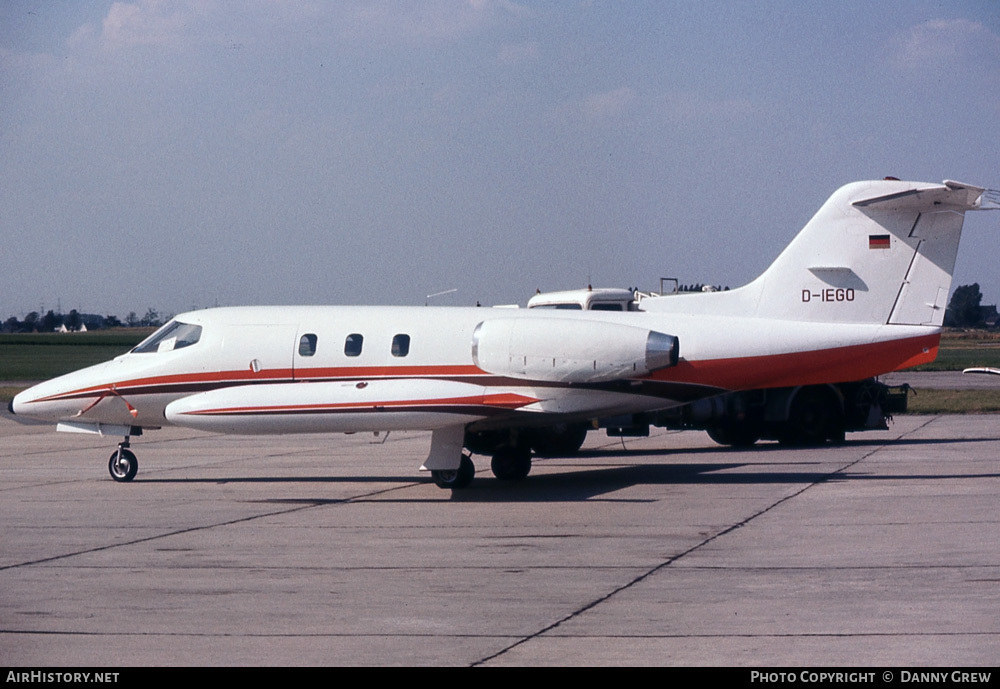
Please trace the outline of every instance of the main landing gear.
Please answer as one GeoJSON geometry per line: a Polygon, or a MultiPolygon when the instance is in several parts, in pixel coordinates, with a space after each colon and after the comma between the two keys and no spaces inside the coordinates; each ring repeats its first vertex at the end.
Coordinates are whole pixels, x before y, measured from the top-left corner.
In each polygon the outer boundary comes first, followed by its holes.
{"type": "Polygon", "coordinates": [[[129,482],[136,476],[138,469],[138,463],[135,454],[129,450],[129,438],[127,435],[121,444],[119,444],[117,451],[112,454],[109,460],[109,473],[114,480],[118,482],[129,482]]]}
{"type": "Polygon", "coordinates": [[[491,469],[497,479],[505,481],[523,480],[530,473],[532,466],[532,453],[541,457],[570,456],[579,451],[586,438],[589,427],[583,423],[561,423],[550,427],[501,430],[471,431],[464,433],[463,446],[473,453],[491,455],[491,469]]]}
{"type": "MultiPolygon", "coordinates": [[[[528,476],[531,469],[531,449],[524,446],[506,446],[498,449],[492,457],[491,468],[494,475],[498,480],[511,481],[521,480],[528,476]]],[[[436,485],[443,489],[461,489],[470,485],[475,475],[475,468],[471,458],[468,454],[462,454],[459,468],[444,470],[432,470],[431,475],[436,485]]]]}
{"type": "Polygon", "coordinates": [[[532,461],[531,451],[529,447],[521,445],[499,447],[493,455],[491,462],[491,469],[495,477],[500,480],[509,481],[523,480],[530,473],[532,461]]]}
{"type": "Polygon", "coordinates": [[[437,486],[443,489],[459,489],[467,487],[472,481],[475,475],[475,467],[470,456],[466,454],[462,454],[459,469],[437,470],[432,470],[431,474],[434,481],[437,486]]]}

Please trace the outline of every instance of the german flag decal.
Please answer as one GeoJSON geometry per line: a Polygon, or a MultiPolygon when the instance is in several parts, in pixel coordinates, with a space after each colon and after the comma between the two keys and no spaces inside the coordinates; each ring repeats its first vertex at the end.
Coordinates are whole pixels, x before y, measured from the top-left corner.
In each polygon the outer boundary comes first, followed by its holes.
{"type": "Polygon", "coordinates": [[[890,235],[886,234],[881,235],[869,235],[869,249],[890,249],[890,235]]]}

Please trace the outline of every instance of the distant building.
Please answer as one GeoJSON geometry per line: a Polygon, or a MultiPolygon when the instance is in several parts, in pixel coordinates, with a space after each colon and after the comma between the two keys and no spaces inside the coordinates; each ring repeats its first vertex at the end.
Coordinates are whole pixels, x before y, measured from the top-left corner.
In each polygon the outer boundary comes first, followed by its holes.
{"type": "Polygon", "coordinates": [[[986,327],[996,327],[1000,318],[1000,314],[998,314],[997,305],[989,305],[981,306],[981,312],[983,321],[986,327]]]}

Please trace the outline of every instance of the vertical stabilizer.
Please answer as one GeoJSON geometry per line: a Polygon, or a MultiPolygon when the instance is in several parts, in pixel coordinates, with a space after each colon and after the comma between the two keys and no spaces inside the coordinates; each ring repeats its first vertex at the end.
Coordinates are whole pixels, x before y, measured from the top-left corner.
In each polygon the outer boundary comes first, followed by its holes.
{"type": "Polygon", "coordinates": [[[938,326],[943,322],[965,211],[998,207],[996,194],[977,187],[950,181],[934,184],[887,180],[849,184],[834,194],[762,276],[742,289],[754,303],[753,313],[758,316],[809,322],[874,323],[938,326]]]}

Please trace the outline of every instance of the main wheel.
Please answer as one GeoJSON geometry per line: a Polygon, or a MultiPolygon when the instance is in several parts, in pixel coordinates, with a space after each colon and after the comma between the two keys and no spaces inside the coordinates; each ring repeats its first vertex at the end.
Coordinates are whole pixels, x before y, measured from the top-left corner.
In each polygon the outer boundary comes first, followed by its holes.
{"type": "Polygon", "coordinates": [[[113,453],[109,460],[109,473],[114,480],[120,482],[129,482],[136,476],[138,469],[138,464],[137,459],[134,453],[127,449],[122,448],[113,453]]]}
{"type": "Polygon", "coordinates": [[[510,446],[499,449],[493,456],[491,462],[491,469],[497,479],[501,480],[521,480],[527,477],[531,469],[531,454],[528,448],[521,446],[510,446]]]}
{"type": "Polygon", "coordinates": [[[760,438],[760,433],[752,422],[744,420],[739,422],[730,422],[709,427],[706,432],[713,441],[721,445],[744,448],[753,446],[760,438]]]}
{"type": "Polygon", "coordinates": [[[844,422],[837,402],[832,395],[821,389],[807,389],[799,390],[793,400],[786,428],[780,439],[783,443],[798,446],[813,446],[820,445],[831,439],[835,440],[844,438],[844,422]]]}
{"type": "Polygon", "coordinates": [[[461,459],[459,468],[452,470],[432,470],[431,474],[434,481],[437,486],[443,489],[460,489],[468,486],[473,480],[475,473],[475,467],[471,459],[468,455],[463,454],[461,459]]]}

